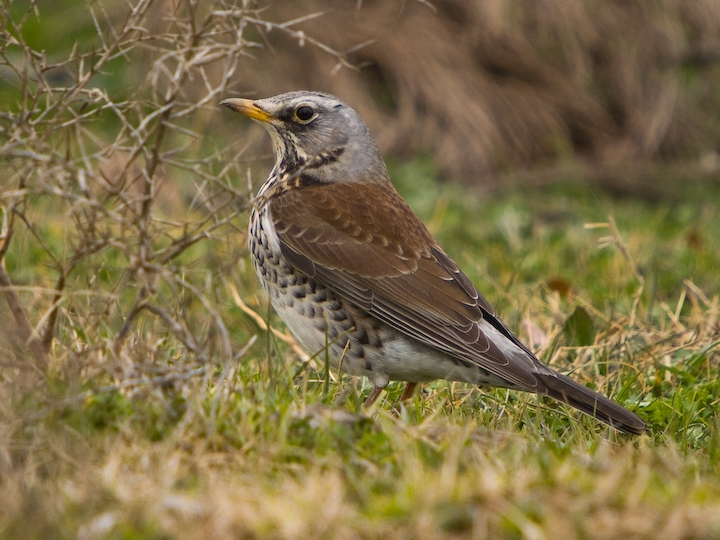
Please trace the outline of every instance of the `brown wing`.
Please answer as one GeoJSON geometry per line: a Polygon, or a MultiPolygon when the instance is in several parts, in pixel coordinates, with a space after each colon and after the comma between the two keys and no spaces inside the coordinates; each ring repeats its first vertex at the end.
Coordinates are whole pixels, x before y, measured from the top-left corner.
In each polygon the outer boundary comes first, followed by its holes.
{"type": "Polygon", "coordinates": [[[530,391],[543,392],[545,385],[535,376],[536,366],[543,367],[494,315],[491,306],[450,258],[443,252],[417,217],[392,187],[382,184],[345,184],[305,186],[273,197],[270,203],[270,211],[284,255],[295,266],[387,324],[429,346],[472,364],[476,364],[516,386],[530,391]],[[486,336],[481,327],[483,319],[519,348],[511,358],[486,336]]]}

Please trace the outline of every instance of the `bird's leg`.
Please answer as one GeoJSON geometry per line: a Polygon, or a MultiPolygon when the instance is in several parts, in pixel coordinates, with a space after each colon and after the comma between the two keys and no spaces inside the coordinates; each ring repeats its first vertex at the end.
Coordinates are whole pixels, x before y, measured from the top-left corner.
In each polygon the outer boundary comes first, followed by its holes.
{"type": "Polygon", "coordinates": [[[370,407],[376,400],[379,396],[382,391],[389,383],[389,376],[385,373],[381,372],[377,372],[375,376],[373,381],[374,385],[373,389],[363,405],[366,407],[370,407]]]}
{"type": "Polygon", "coordinates": [[[364,403],[364,407],[368,408],[376,401],[380,394],[385,388],[380,386],[375,385],[367,398],[364,403]]]}
{"type": "Polygon", "coordinates": [[[405,387],[401,396],[400,399],[401,402],[405,401],[411,398],[418,383],[414,383],[408,382],[405,387]]]}

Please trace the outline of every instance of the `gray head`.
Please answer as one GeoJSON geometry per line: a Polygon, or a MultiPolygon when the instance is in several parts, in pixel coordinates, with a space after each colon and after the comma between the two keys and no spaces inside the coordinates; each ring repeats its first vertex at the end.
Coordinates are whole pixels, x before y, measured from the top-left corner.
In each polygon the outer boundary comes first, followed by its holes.
{"type": "Polygon", "coordinates": [[[355,181],[368,182],[387,181],[388,177],[386,168],[373,137],[366,125],[355,111],[335,96],[319,92],[295,91],[264,99],[252,100],[233,98],[223,100],[221,104],[261,123],[268,131],[272,139],[276,160],[277,171],[281,174],[295,172],[301,168],[321,182],[355,181]]]}

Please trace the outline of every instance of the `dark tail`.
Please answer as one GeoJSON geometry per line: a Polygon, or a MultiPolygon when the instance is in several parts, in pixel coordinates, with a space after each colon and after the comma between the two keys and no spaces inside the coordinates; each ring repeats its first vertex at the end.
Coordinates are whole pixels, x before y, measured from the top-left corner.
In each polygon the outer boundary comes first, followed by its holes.
{"type": "Polygon", "coordinates": [[[592,390],[561,374],[536,374],[547,387],[547,395],[565,403],[609,425],[614,428],[624,432],[638,435],[644,433],[648,430],[647,424],[637,415],[608,398],[592,390]]]}

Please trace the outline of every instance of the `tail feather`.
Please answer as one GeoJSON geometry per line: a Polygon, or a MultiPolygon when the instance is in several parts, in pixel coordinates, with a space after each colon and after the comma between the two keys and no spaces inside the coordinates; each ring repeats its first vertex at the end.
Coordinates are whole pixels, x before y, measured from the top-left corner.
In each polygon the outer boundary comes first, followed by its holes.
{"type": "Polygon", "coordinates": [[[608,398],[592,390],[561,374],[536,374],[547,387],[547,395],[565,403],[623,432],[639,435],[646,432],[648,428],[647,424],[637,415],[608,398]]]}

